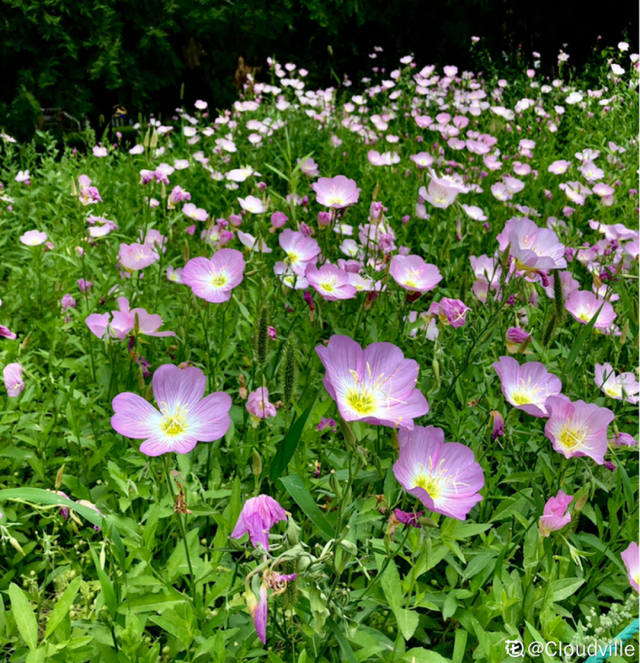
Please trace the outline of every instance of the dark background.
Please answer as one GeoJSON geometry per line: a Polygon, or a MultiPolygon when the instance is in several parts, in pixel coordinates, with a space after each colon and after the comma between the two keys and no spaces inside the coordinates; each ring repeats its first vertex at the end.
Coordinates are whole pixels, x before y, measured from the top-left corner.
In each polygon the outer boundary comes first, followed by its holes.
{"type": "Polygon", "coordinates": [[[238,94],[233,82],[240,55],[249,65],[264,66],[257,79],[268,80],[265,58],[274,54],[281,63],[292,61],[309,70],[311,85],[336,85],[345,72],[355,79],[375,65],[395,67],[400,56],[414,52],[419,64],[455,64],[461,68],[497,66],[522,70],[531,65],[531,51],[541,52],[543,72],[553,76],[560,47],[570,54],[570,65],[582,66],[597,50],[626,39],[637,52],[638,8],[634,2],[610,3],[596,9],[586,3],[545,0],[42,0],[0,0],[0,127],[26,139],[42,116],[42,108],[60,108],[76,118],[89,118],[96,127],[99,116],[109,118],[116,103],[124,105],[135,120],[139,113],[171,114],[180,101],[180,90],[184,83],[184,102],[190,104],[199,97],[208,101],[212,108],[226,108],[238,94]],[[481,36],[482,59],[470,53],[471,35],[481,36]],[[375,44],[386,49],[377,61],[368,58],[375,44]]]}

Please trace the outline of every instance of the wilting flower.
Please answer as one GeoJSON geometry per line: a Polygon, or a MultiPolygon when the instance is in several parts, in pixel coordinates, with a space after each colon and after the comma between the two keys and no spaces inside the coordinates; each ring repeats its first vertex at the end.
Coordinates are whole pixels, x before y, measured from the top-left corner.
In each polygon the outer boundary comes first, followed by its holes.
{"type": "Polygon", "coordinates": [[[607,427],[614,420],[614,415],[611,410],[579,400],[574,402],[564,395],[555,395],[548,398],[546,404],[546,408],[549,413],[549,418],[545,427],[545,434],[551,441],[554,449],[568,458],[574,457],[589,456],[599,465],[604,464],[604,456],[607,450],[607,427]]]}
{"type": "Polygon", "coordinates": [[[275,417],[277,413],[275,406],[269,402],[269,390],[265,387],[261,387],[250,393],[246,405],[246,407],[250,414],[259,419],[275,417]]]}
{"type": "Polygon", "coordinates": [[[355,181],[341,175],[332,178],[321,178],[310,186],[316,193],[318,203],[325,207],[336,209],[342,209],[358,203],[360,190],[357,186],[355,181]]]}
{"type": "Polygon", "coordinates": [[[85,206],[102,202],[102,199],[97,188],[95,186],[91,186],[91,180],[88,176],[83,174],[78,177],[78,198],[80,203],[85,206]]]}
{"type": "Polygon", "coordinates": [[[494,440],[505,435],[505,426],[504,419],[502,415],[499,411],[493,410],[490,414],[493,422],[492,427],[492,431],[491,436],[494,440]]]}
{"type": "Polygon", "coordinates": [[[456,329],[466,324],[466,313],[471,309],[464,304],[461,300],[445,298],[442,298],[438,304],[439,310],[439,318],[444,325],[449,324],[456,329]]]}
{"type": "Polygon", "coordinates": [[[636,592],[640,591],[640,548],[636,542],[631,542],[627,548],[620,554],[627,570],[629,582],[636,592]]]}
{"type": "Polygon", "coordinates": [[[638,444],[637,440],[630,434],[621,432],[618,432],[614,434],[614,436],[609,438],[608,442],[611,447],[615,449],[627,446],[634,446],[638,444]]]}
{"type": "Polygon", "coordinates": [[[541,362],[530,362],[520,365],[514,358],[502,356],[500,360],[492,365],[501,380],[501,388],[504,396],[509,403],[533,416],[540,417],[549,416],[545,404],[548,398],[560,394],[562,387],[561,380],[549,372],[541,362]]]}
{"type": "Polygon", "coordinates": [[[617,375],[610,364],[595,364],[595,384],[608,396],[617,400],[625,400],[634,404],[638,403],[639,399],[637,395],[640,391],[640,386],[633,372],[628,372],[617,375]]]}
{"type": "Polygon", "coordinates": [[[432,264],[427,264],[420,256],[414,255],[405,256],[397,255],[392,258],[389,269],[389,272],[398,285],[410,291],[419,292],[426,292],[432,290],[442,280],[442,276],[436,266],[432,264]]]}
{"type": "Polygon", "coordinates": [[[594,324],[594,328],[599,331],[604,332],[608,331],[616,317],[613,307],[609,302],[598,298],[595,294],[589,291],[576,290],[571,292],[565,303],[565,307],[574,319],[583,324],[588,324],[597,313],[597,318],[594,324]]]}
{"type": "Polygon", "coordinates": [[[347,272],[333,265],[326,263],[319,268],[312,263],[307,263],[304,275],[308,282],[324,299],[332,301],[343,299],[350,299],[354,297],[356,293],[356,288],[350,283],[349,276],[347,272]]]}
{"type": "Polygon", "coordinates": [[[396,508],[393,513],[394,517],[402,524],[409,525],[415,528],[420,528],[419,518],[424,515],[425,511],[413,512],[406,512],[396,508]]]}
{"type": "Polygon", "coordinates": [[[569,505],[573,500],[573,496],[566,495],[561,489],[555,497],[551,497],[546,503],[544,507],[543,514],[539,520],[539,531],[542,537],[548,537],[551,532],[560,530],[568,524],[571,520],[571,515],[567,510],[569,505]]]}
{"type": "Polygon", "coordinates": [[[231,536],[237,540],[248,532],[250,540],[254,547],[262,546],[265,550],[269,550],[268,538],[270,529],[276,523],[287,519],[287,512],[276,500],[267,495],[261,495],[246,500],[231,536]]]}
{"type": "Polygon", "coordinates": [[[346,336],[333,335],[327,347],[317,346],[316,351],[326,370],[324,384],[329,394],[336,402],[340,413],[345,421],[360,421],[387,426],[413,428],[413,419],[428,413],[429,407],[425,397],[415,386],[418,376],[419,366],[416,361],[404,358],[402,351],[392,343],[373,343],[363,350],[358,343],[346,336]]]}
{"type": "Polygon", "coordinates": [[[398,435],[399,457],[393,468],[394,475],[406,491],[417,497],[427,508],[440,514],[461,520],[465,520],[469,511],[483,499],[479,492],[485,484],[482,468],[475,460],[472,450],[460,443],[444,443],[444,430],[431,426],[426,428],[418,426],[411,430],[401,429],[398,435]]]}
{"type": "Polygon", "coordinates": [[[133,393],[121,393],[113,399],[114,414],[110,423],[116,431],[126,437],[144,440],[139,451],[149,456],[156,456],[169,452],[184,454],[192,450],[198,441],[211,442],[221,438],[228,430],[230,423],[229,411],[232,403],[231,399],[225,392],[216,392],[204,397],[207,380],[203,372],[198,367],[179,368],[168,363],[157,369],[153,376],[153,393],[160,412],[143,398],[133,393]]]}
{"type": "MultiPolygon", "coordinates": [[[[506,348],[508,354],[514,354],[519,353],[521,347],[524,342],[531,338],[531,334],[528,333],[520,327],[509,327],[506,333],[506,348]]],[[[532,352],[526,349],[524,354],[529,354],[532,352]]]]}
{"type": "Polygon", "coordinates": [[[31,230],[24,233],[20,238],[21,243],[27,246],[37,246],[43,244],[47,240],[47,236],[46,232],[42,232],[37,230],[31,230]]]}
{"type": "Polygon", "coordinates": [[[231,291],[243,281],[245,262],[241,252],[234,249],[220,249],[209,259],[199,257],[189,260],[182,272],[182,282],[192,288],[195,295],[210,302],[217,303],[228,301],[231,296],[231,291]]]}
{"type": "Polygon", "coordinates": [[[180,186],[175,186],[172,190],[167,200],[167,209],[173,209],[180,203],[184,201],[191,201],[191,194],[180,186]]]}
{"type": "Polygon", "coordinates": [[[15,362],[6,365],[3,370],[3,377],[5,386],[9,397],[18,397],[25,387],[22,377],[23,369],[19,363],[15,362]]]}

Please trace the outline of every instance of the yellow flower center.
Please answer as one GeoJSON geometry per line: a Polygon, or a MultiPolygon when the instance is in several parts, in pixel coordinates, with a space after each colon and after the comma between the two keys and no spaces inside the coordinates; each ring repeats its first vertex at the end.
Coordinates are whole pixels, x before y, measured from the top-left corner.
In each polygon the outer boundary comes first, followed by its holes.
{"type": "Polygon", "coordinates": [[[567,450],[571,450],[582,445],[582,443],[586,435],[586,431],[568,424],[563,427],[558,436],[558,441],[561,446],[567,450]]]}
{"type": "Polygon", "coordinates": [[[511,397],[513,401],[516,405],[520,405],[532,403],[533,400],[531,392],[524,390],[518,390],[513,393],[511,397]]]}
{"type": "Polygon", "coordinates": [[[186,419],[181,412],[177,412],[172,415],[164,415],[161,422],[160,427],[165,434],[169,436],[178,436],[185,432],[186,428],[186,419]]]}
{"type": "Polygon", "coordinates": [[[337,284],[337,280],[335,276],[332,276],[320,284],[324,291],[330,293],[335,291],[337,284]]]}
{"type": "Polygon", "coordinates": [[[218,288],[223,287],[228,283],[228,278],[225,274],[221,273],[217,273],[212,277],[211,281],[211,285],[218,288]]]}
{"type": "Polygon", "coordinates": [[[607,386],[604,390],[606,394],[612,398],[622,398],[622,387],[619,385],[614,385],[612,386],[607,386]]]}
{"type": "Polygon", "coordinates": [[[440,478],[432,475],[424,474],[419,474],[415,480],[415,486],[423,488],[434,501],[438,499],[442,492],[442,488],[440,478]]]}
{"type": "Polygon", "coordinates": [[[350,408],[351,408],[361,416],[367,416],[371,414],[375,411],[375,402],[372,393],[365,390],[361,391],[355,388],[348,391],[345,399],[350,408]]]}

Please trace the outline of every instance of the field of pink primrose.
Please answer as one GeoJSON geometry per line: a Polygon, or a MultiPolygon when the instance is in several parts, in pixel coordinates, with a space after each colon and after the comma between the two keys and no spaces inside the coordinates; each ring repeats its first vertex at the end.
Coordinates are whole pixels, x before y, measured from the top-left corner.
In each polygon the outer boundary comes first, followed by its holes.
{"type": "Polygon", "coordinates": [[[374,49],[370,76],[321,90],[307,84],[312,75],[297,64],[269,60],[259,80],[248,79],[232,109],[216,111],[207,99],[176,109],[174,117],[141,118],[132,131],[84,129],[85,150],[71,149],[44,132],[27,145],[0,131],[0,589],[0,660],[15,663],[229,663],[260,660],[272,663],[505,663],[516,660],[579,663],[627,629],[612,663],[638,661],[639,518],[638,511],[638,188],[638,56],[623,42],[606,49],[583,71],[571,67],[567,52],[552,57],[556,77],[542,76],[539,53],[506,74],[485,61],[473,71],[431,66],[374,49]]]}

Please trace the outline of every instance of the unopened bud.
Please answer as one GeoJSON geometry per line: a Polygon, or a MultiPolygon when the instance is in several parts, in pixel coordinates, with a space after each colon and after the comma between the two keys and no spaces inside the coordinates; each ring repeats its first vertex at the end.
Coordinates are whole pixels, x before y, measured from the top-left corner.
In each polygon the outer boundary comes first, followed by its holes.
{"type": "Polygon", "coordinates": [[[24,556],[26,554],[25,553],[18,541],[13,537],[9,537],[9,542],[13,548],[24,556]]]}
{"type": "Polygon", "coordinates": [[[153,384],[151,383],[147,386],[144,397],[148,402],[152,402],[151,401],[153,397],[153,384]]]}
{"type": "Polygon", "coordinates": [[[30,331],[21,344],[21,348],[22,350],[26,350],[29,344],[33,332],[31,331],[30,331]]]}
{"type": "Polygon", "coordinates": [[[261,476],[262,470],[262,462],[261,457],[257,450],[253,448],[252,457],[253,462],[252,465],[252,472],[256,478],[261,476]]]}
{"type": "Polygon", "coordinates": [[[434,379],[438,387],[440,387],[441,383],[440,374],[440,370],[439,363],[435,355],[432,361],[432,367],[434,379]]]}
{"type": "Polygon", "coordinates": [[[56,475],[55,484],[55,490],[59,490],[62,484],[63,477],[64,473],[64,469],[65,465],[63,464],[59,469],[56,475]]]}

